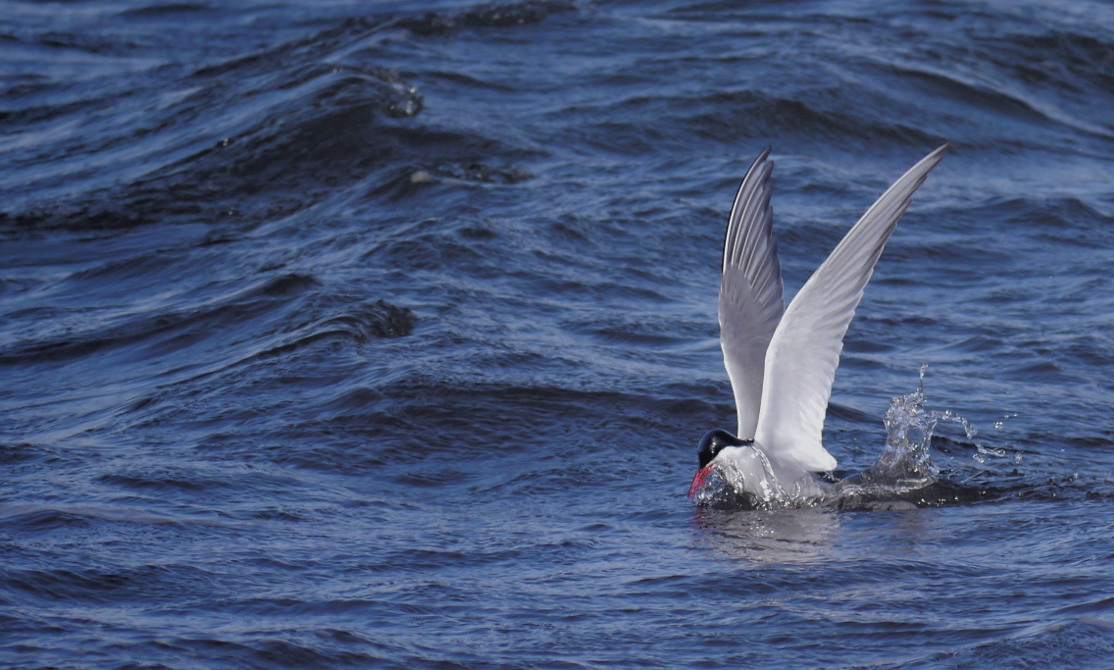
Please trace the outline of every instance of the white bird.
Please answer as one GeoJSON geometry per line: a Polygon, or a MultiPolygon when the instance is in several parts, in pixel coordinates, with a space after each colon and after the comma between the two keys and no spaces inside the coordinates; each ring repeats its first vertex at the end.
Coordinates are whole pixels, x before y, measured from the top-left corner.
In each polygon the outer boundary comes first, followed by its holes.
{"type": "Polygon", "coordinates": [[[896,181],[861,217],[785,308],[779,258],[772,228],[769,178],[773,167],[768,147],[757,157],[741,183],[731,211],[725,238],[719,301],[720,342],[736,402],[738,429],[736,436],[721,429],[709,432],[700,443],[700,465],[688,493],[693,497],[701,495],[714,473],[739,494],[753,498],[752,503],[764,505],[806,500],[823,494],[823,485],[809,473],[834,471],[838,462],[822,445],[822,430],[845,335],[882,250],[917,189],[941,159],[948,143],[928,154],[896,181]]]}

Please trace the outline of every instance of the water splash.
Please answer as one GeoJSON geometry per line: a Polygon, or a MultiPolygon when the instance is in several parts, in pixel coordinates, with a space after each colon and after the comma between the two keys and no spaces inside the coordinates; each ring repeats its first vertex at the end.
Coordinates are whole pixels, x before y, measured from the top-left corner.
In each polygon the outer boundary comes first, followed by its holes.
{"type": "Polygon", "coordinates": [[[931,445],[934,432],[941,422],[954,423],[962,426],[966,439],[976,446],[975,459],[982,463],[987,456],[1005,456],[1005,450],[985,447],[976,438],[978,431],[967,419],[951,411],[930,410],[925,408],[924,378],[928,370],[927,364],[922,364],[916,391],[892,398],[883,420],[887,433],[885,446],[876,462],[864,472],[837,481],[812,475],[787,486],[780,482],[768,459],[756,446],[747,448],[748,458],[738,459],[731,467],[714,470],[706,484],[692,499],[701,506],[725,506],[755,509],[773,509],[791,507],[832,506],[841,508],[876,507],[894,508],[948,502],[977,497],[963,485],[942,478],[940,468],[933,462],[931,445]],[[743,481],[750,484],[747,488],[758,493],[743,492],[743,481]]]}
{"type": "Polygon", "coordinates": [[[947,414],[925,410],[923,384],[928,365],[922,364],[918,386],[915,391],[892,399],[883,421],[887,431],[886,445],[877,460],[866,472],[851,476],[837,483],[838,497],[846,501],[895,499],[933,485],[938,479],[940,470],[931,460],[931,438],[940,420],[950,420],[947,414]]]}
{"type": "MultiPolygon", "coordinates": [[[[892,399],[883,421],[887,431],[887,442],[878,460],[867,472],[879,477],[888,477],[904,489],[919,488],[934,482],[939,474],[939,470],[931,460],[931,438],[939,420],[949,420],[950,411],[942,414],[934,411],[926,411],[924,407],[925,399],[923,385],[928,366],[922,363],[916,391],[892,399]]],[[[970,426],[960,417],[966,427],[970,426]]]]}
{"type": "Polygon", "coordinates": [[[899,502],[911,505],[932,505],[978,499],[988,494],[984,488],[950,480],[941,476],[941,470],[932,460],[932,441],[935,430],[942,423],[957,423],[963,430],[966,440],[977,448],[973,458],[982,464],[988,456],[1007,456],[1006,450],[984,446],[977,438],[978,430],[971,422],[951,410],[939,411],[925,409],[924,380],[929,365],[922,364],[917,388],[914,392],[893,398],[884,418],[887,435],[886,445],[877,461],[867,471],[836,482],[836,497],[832,502],[840,507],[871,506],[899,502]]]}

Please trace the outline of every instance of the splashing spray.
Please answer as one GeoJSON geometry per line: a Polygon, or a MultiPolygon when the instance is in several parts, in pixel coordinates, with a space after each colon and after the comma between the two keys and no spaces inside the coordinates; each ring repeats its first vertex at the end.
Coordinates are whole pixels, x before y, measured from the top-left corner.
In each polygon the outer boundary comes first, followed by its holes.
{"type": "Polygon", "coordinates": [[[925,410],[923,384],[929,365],[921,364],[918,386],[915,391],[892,399],[884,418],[887,435],[886,444],[880,457],[863,475],[864,479],[880,485],[885,482],[895,494],[925,487],[935,482],[940,471],[932,461],[930,444],[933,432],[943,415],[939,413],[925,410]]]}

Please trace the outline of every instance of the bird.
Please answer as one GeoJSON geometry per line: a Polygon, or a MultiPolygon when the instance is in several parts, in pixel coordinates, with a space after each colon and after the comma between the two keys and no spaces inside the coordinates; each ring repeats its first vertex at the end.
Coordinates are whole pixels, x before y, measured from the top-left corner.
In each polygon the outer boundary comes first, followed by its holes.
{"type": "Polygon", "coordinates": [[[730,212],[724,242],[718,309],[721,347],[736,406],[738,431],[712,430],[698,444],[698,466],[688,496],[700,503],[720,488],[743,497],[752,506],[774,506],[822,498],[828,485],[814,474],[834,471],[838,463],[822,444],[822,433],[833,383],[847,331],[882,251],[914,195],[951,144],[946,143],[925,156],[889,187],[848,232],[786,307],[777,243],[773,233],[770,177],[774,166],[768,146],[758,155],[742,180],[730,212]]]}

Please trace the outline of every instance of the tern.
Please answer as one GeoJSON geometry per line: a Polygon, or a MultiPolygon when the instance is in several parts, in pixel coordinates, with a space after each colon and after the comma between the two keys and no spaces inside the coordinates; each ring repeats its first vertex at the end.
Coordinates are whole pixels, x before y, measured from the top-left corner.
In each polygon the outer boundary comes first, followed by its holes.
{"type": "Polygon", "coordinates": [[[721,347],[737,410],[737,434],[718,429],[705,434],[698,449],[699,465],[688,494],[697,500],[714,476],[759,506],[805,500],[823,495],[823,483],[812,474],[834,471],[838,462],[822,445],[822,430],[846,332],[885,245],[914,195],[951,144],[945,144],[928,154],[891,185],[850,230],[785,308],[779,256],[772,228],[769,146],[756,158],[743,179],[731,210],[725,237],[718,308],[721,347]]]}

